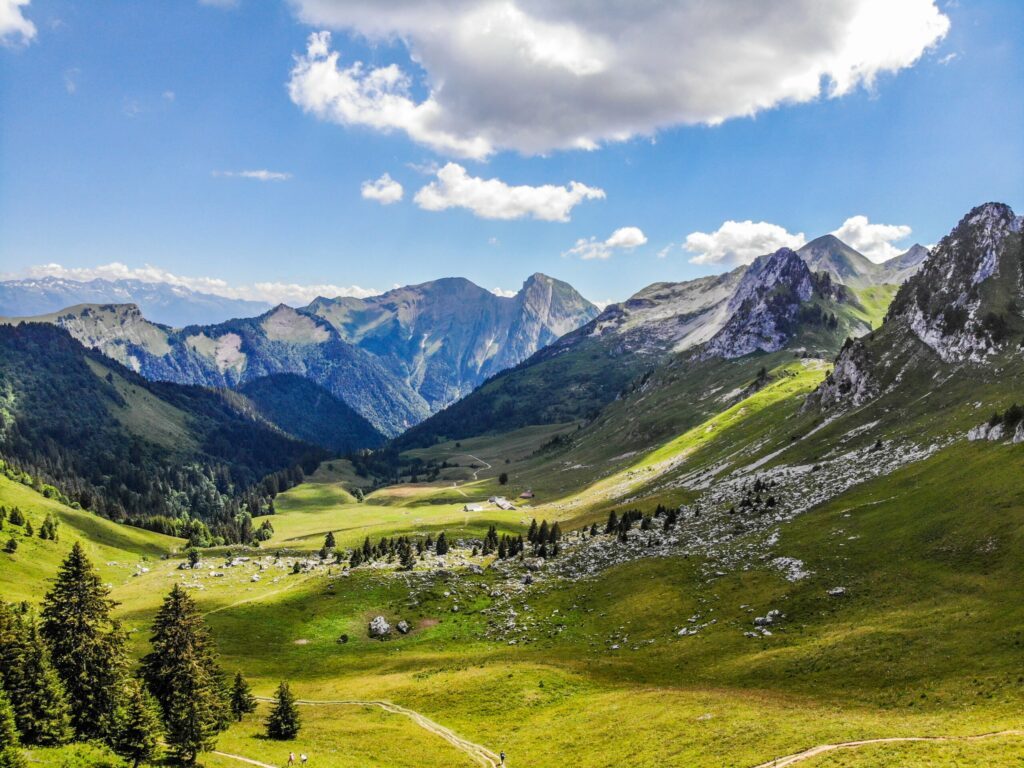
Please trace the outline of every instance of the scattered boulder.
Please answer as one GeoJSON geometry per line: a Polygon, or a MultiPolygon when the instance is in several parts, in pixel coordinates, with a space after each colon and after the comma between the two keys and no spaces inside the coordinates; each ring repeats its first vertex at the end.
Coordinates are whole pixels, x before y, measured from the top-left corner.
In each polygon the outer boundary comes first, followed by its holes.
{"type": "Polygon", "coordinates": [[[829,589],[827,593],[830,597],[844,597],[847,593],[847,588],[839,586],[829,589]]]}
{"type": "Polygon", "coordinates": [[[411,629],[411,625],[405,620],[400,620],[396,625],[396,629],[402,634],[408,634],[411,629]]]}
{"type": "Polygon", "coordinates": [[[341,634],[336,641],[339,644],[346,644],[350,637],[346,634],[341,634]]]}
{"type": "Polygon", "coordinates": [[[391,633],[391,626],[383,616],[376,616],[369,622],[369,637],[381,639],[388,637],[391,633]]]}

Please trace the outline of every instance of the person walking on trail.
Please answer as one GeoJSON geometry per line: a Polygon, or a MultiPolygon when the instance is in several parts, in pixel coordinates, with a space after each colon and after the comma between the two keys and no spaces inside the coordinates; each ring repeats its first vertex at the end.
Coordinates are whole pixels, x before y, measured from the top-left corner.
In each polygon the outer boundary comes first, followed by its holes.
{"type": "Polygon", "coordinates": [[[290,752],[288,758],[287,765],[292,767],[295,763],[295,757],[294,752],[290,752]]]}
{"type": "Polygon", "coordinates": [[[503,750],[499,755],[500,759],[500,765],[504,766],[506,757],[506,755],[503,750]]]}

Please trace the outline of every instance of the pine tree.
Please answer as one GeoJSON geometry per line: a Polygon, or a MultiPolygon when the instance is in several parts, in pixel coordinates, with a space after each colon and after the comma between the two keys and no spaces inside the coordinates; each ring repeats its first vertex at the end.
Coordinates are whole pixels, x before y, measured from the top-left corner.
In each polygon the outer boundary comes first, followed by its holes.
{"type": "Polygon", "coordinates": [[[3,690],[0,688],[0,768],[23,768],[27,767],[27,762],[19,747],[19,737],[12,708],[3,690]]]}
{"type": "Polygon", "coordinates": [[[131,680],[126,683],[126,688],[112,721],[108,743],[113,751],[130,762],[136,768],[143,763],[151,762],[158,753],[162,731],[158,707],[153,698],[138,681],[131,680]]]}
{"type": "Polygon", "coordinates": [[[13,537],[9,539],[4,548],[4,551],[9,554],[14,554],[18,547],[18,542],[13,537]]]}
{"type": "Polygon", "coordinates": [[[332,550],[336,548],[336,542],[335,537],[333,532],[328,532],[325,537],[324,546],[327,550],[332,550]]]}
{"type": "Polygon", "coordinates": [[[199,753],[213,748],[218,733],[226,727],[230,718],[229,696],[213,645],[202,617],[194,601],[180,585],[175,585],[165,600],[154,621],[151,642],[153,651],[142,659],[142,673],[148,687],[160,706],[166,728],[166,739],[176,759],[187,764],[194,763],[199,753]]]}
{"type": "Polygon", "coordinates": [[[34,534],[34,529],[30,520],[26,520],[25,525],[25,535],[31,538],[34,534]]]}
{"type": "Polygon", "coordinates": [[[558,522],[555,522],[550,530],[548,539],[549,543],[556,543],[560,541],[562,535],[560,526],[558,522]]]}
{"type": "Polygon", "coordinates": [[[536,542],[538,531],[538,527],[536,519],[533,519],[530,526],[527,536],[527,541],[532,544],[536,542]]]}
{"type": "Polygon", "coordinates": [[[372,558],[373,550],[372,546],[371,546],[369,537],[367,536],[364,541],[362,549],[363,560],[369,560],[372,558]]]}
{"type": "Polygon", "coordinates": [[[231,712],[240,723],[244,715],[254,712],[256,708],[256,700],[252,693],[248,684],[240,672],[237,672],[232,685],[230,701],[231,712]]]}
{"type": "Polygon", "coordinates": [[[354,549],[350,557],[350,567],[355,568],[362,564],[363,560],[363,555],[361,549],[354,549]]]}
{"type": "Polygon", "coordinates": [[[29,616],[15,614],[9,605],[0,602],[0,680],[14,711],[16,725],[24,743],[42,746],[54,746],[67,742],[71,736],[69,707],[65,693],[51,664],[44,644],[39,637],[35,623],[29,616]]]}
{"type": "Polygon", "coordinates": [[[301,725],[299,714],[295,702],[295,698],[286,682],[281,682],[277,690],[275,703],[266,723],[267,733],[268,738],[278,740],[292,740],[298,735],[301,725]]]}
{"type": "Polygon", "coordinates": [[[53,587],[44,599],[40,632],[50,648],[52,663],[73,707],[71,712],[72,726],[81,738],[101,737],[116,707],[116,695],[125,666],[124,636],[118,623],[110,618],[110,612],[116,604],[108,598],[109,592],[77,541],[60,567],[53,587]]]}
{"type": "Polygon", "coordinates": [[[449,547],[445,533],[443,531],[438,537],[435,547],[435,551],[438,556],[442,556],[448,553],[449,547]]]}
{"type": "Polygon", "coordinates": [[[608,520],[605,527],[604,533],[609,534],[617,530],[618,524],[618,519],[615,511],[613,509],[609,514],[608,520]]]}
{"type": "Polygon", "coordinates": [[[18,506],[11,509],[9,516],[9,520],[11,524],[20,526],[25,524],[26,518],[18,506]]]}
{"type": "Polygon", "coordinates": [[[413,550],[411,546],[408,542],[403,542],[399,550],[400,566],[402,570],[410,571],[414,569],[416,562],[416,558],[413,550]]]}

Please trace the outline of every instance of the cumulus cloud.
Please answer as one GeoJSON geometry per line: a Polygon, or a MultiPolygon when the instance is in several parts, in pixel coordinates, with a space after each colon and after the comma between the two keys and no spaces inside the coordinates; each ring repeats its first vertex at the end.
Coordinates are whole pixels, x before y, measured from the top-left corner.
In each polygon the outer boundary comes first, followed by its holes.
{"type": "Polygon", "coordinates": [[[403,185],[392,179],[388,173],[384,173],[381,177],[372,181],[365,181],[361,186],[361,194],[364,199],[376,201],[383,205],[389,205],[402,200],[404,193],[403,185]]]}
{"type": "Polygon", "coordinates": [[[303,20],[312,25],[406,45],[410,63],[375,67],[343,61],[326,31],[311,35],[306,52],[297,56],[288,86],[293,102],[317,117],[344,125],[406,134],[409,138],[443,153],[480,159],[502,148],[533,154],[564,148],[590,148],[678,125],[713,124],[783,105],[843,96],[860,87],[873,88],[879,76],[909,67],[946,36],[951,22],[933,0],[838,0],[826,3],[803,0],[734,0],[709,3],[702,0],[600,0],[551,3],[544,0],[400,0],[293,0],[303,20]]]}
{"type": "Polygon", "coordinates": [[[24,8],[29,5],[30,0],[0,0],[0,43],[5,45],[26,44],[35,38],[37,31],[35,26],[24,14],[24,8]]]}
{"type": "Polygon", "coordinates": [[[901,254],[906,248],[898,247],[893,244],[908,238],[912,232],[911,227],[906,225],[872,224],[865,215],[857,215],[847,219],[839,228],[831,233],[874,262],[879,263],[901,254]]]}
{"type": "Polygon", "coordinates": [[[231,284],[222,279],[213,277],[193,277],[181,276],[150,264],[136,269],[120,262],[112,262],[108,264],[85,268],[70,268],[54,263],[32,267],[26,271],[25,276],[34,278],[55,277],[78,281],[98,279],[114,280],[129,279],[152,283],[165,283],[199,292],[212,294],[229,298],[263,301],[271,304],[284,303],[294,305],[307,304],[318,296],[352,296],[363,298],[380,294],[378,290],[363,288],[357,285],[343,286],[332,284],[305,284],[281,282],[257,282],[249,284],[231,284]]]}
{"type": "Polygon", "coordinates": [[[515,297],[519,293],[515,290],[511,290],[505,289],[499,287],[495,287],[490,291],[494,294],[500,297],[511,298],[515,297]]]}
{"type": "Polygon", "coordinates": [[[572,248],[562,254],[564,256],[576,256],[584,260],[608,260],[616,250],[632,250],[647,243],[647,238],[640,228],[633,226],[627,226],[615,230],[607,239],[600,241],[595,238],[579,239],[572,248]]]}
{"type": "Polygon", "coordinates": [[[464,167],[455,163],[449,163],[437,171],[437,178],[419,190],[413,199],[420,208],[431,211],[439,211],[455,207],[468,209],[480,218],[506,220],[519,219],[528,217],[544,221],[569,221],[572,209],[584,200],[605,198],[605,191],[572,180],[568,185],[512,186],[496,178],[486,179],[470,176],[464,167]]]}
{"type": "Polygon", "coordinates": [[[773,252],[782,247],[800,248],[806,241],[803,233],[791,234],[783,227],[768,222],[738,221],[725,221],[714,233],[694,232],[686,237],[682,247],[696,255],[689,260],[693,264],[735,266],[741,264],[748,264],[761,255],[773,252]]]}
{"type": "Polygon", "coordinates": [[[239,178],[255,180],[263,182],[272,181],[284,181],[292,178],[292,174],[285,172],[277,172],[264,169],[257,170],[227,171],[214,171],[212,176],[226,178],[239,178]]]}

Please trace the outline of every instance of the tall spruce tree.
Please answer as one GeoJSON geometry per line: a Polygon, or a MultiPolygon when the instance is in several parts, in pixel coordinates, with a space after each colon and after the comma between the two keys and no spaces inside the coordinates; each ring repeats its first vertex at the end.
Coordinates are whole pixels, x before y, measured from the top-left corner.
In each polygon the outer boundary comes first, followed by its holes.
{"type": "Polygon", "coordinates": [[[10,703],[2,689],[0,689],[0,768],[26,768],[27,762],[19,746],[19,735],[16,727],[14,713],[10,703]]]}
{"type": "Polygon", "coordinates": [[[438,537],[435,547],[435,551],[438,556],[443,556],[450,550],[445,532],[441,532],[438,537]]]}
{"type": "Polygon", "coordinates": [[[50,662],[45,645],[39,638],[35,622],[30,616],[15,613],[9,605],[0,603],[0,681],[14,711],[16,726],[24,743],[42,746],[54,746],[67,742],[71,736],[69,707],[64,690],[50,662]]]}
{"type": "Polygon", "coordinates": [[[44,598],[40,631],[49,646],[52,662],[70,701],[74,703],[71,713],[72,725],[79,737],[91,738],[103,735],[117,705],[117,693],[126,663],[123,634],[118,623],[109,615],[116,603],[108,598],[109,592],[77,541],[60,567],[53,587],[44,598]]]}
{"type": "Polygon", "coordinates": [[[244,715],[254,712],[257,704],[255,698],[252,694],[249,685],[240,672],[236,672],[231,689],[230,704],[231,711],[237,721],[241,721],[244,715]]]}
{"type": "Polygon", "coordinates": [[[163,730],[157,705],[153,698],[137,680],[128,680],[118,707],[112,720],[108,742],[113,751],[130,762],[136,768],[144,763],[152,762],[158,753],[163,730]]]}
{"type": "Polygon", "coordinates": [[[292,740],[298,735],[301,725],[300,719],[294,696],[291,692],[287,682],[281,682],[277,690],[274,706],[267,720],[267,737],[276,740],[292,740]]]}
{"type": "Polygon", "coordinates": [[[180,585],[174,585],[153,622],[152,651],[142,659],[142,675],[150,691],[160,706],[166,730],[166,740],[175,758],[187,764],[193,764],[200,752],[212,750],[218,733],[228,726],[230,718],[229,693],[226,688],[224,675],[218,664],[217,655],[202,617],[194,601],[180,585]]]}

